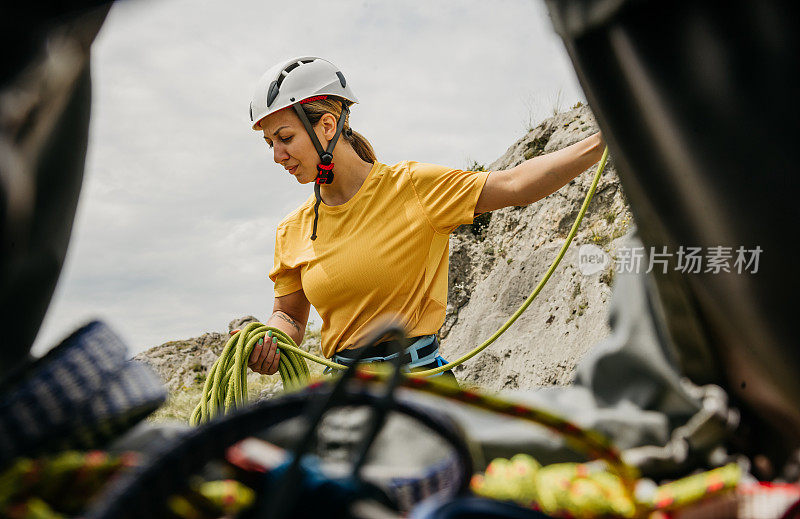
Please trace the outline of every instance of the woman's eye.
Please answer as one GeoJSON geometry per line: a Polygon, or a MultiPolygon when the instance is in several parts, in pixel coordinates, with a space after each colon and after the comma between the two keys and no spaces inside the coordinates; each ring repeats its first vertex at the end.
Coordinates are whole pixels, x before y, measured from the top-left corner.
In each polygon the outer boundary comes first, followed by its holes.
{"type": "Polygon", "coordinates": [[[292,137],[287,137],[285,138],[281,138],[281,141],[284,143],[289,143],[291,141],[292,137]]]}

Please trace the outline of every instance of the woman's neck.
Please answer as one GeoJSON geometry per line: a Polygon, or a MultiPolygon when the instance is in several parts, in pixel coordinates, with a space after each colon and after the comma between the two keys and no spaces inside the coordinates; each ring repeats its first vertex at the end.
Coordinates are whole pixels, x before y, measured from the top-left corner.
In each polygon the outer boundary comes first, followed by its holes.
{"type": "Polygon", "coordinates": [[[344,204],[356,194],[366,179],[372,167],[372,163],[366,162],[361,159],[351,146],[337,144],[334,150],[334,181],[330,184],[321,185],[321,194],[323,201],[326,205],[333,206],[344,204]]]}

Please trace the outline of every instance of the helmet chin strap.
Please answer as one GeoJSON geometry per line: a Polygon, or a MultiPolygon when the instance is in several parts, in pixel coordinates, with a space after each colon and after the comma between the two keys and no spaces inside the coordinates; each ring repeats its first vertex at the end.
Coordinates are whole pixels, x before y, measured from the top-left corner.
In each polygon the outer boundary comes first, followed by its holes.
{"type": "Polygon", "coordinates": [[[333,180],[333,151],[341,133],[349,111],[348,107],[343,102],[342,107],[342,112],[338,120],[335,134],[329,143],[327,149],[323,149],[304,110],[301,107],[302,102],[293,104],[295,110],[311,139],[315,147],[320,158],[320,162],[317,166],[318,173],[315,182],[314,190],[316,199],[314,210],[315,215],[311,240],[315,240],[317,236],[318,210],[322,201],[320,188],[321,184],[330,184],[333,180]]]}

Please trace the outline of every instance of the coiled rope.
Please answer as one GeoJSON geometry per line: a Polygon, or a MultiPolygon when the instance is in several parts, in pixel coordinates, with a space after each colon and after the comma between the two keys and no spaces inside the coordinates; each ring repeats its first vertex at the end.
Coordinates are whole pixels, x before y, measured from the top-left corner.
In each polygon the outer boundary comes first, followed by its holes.
{"type": "MultiPolygon", "coordinates": [[[[272,337],[277,338],[277,347],[280,352],[279,371],[285,390],[289,391],[306,386],[310,381],[310,373],[304,358],[336,370],[345,370],[346,366],[304,351],[282,330],[259,323],[251,323],[230,338],[219,358],[212,367],[205,382],[200,402],[194,410],[190,419],[192,426],[211,419],[221,411],[225,412],[240,407],[247,401],[247,360],[259,340],[267,341],[272,337]]],[[[608,158],[608,148],[606,147],[598,165],[593,181],[576,218],[558,255],[531,294],[506,322],[490,337],[480,345],[454,361],[433,369],[413,372],[415,376],[427,377],[450,370],[477,355],[499,338],[524,312],[541,291],[563,258],[572,241],[593,197],[608,158]]]]}
{"type": "MultiPolygon", "coordinates": [[[[488,465],[484,474],[474,474],[470,484],[472,491],[479,495],[494,499],[512,501],[522,506],[539,509],[549,516],[556,517],[594,518],[599,517],[650,517],[653,512],[659,511],[663,512],[684,509],[711,496],[732,491],[742,480],[742,469],[735,463],[679,479],[657,487],[653,483],[640,486],[635,494],[628,492],[624,483],[616,474],[595,463],[559,463],[542,467],[534,458],[526,454],[518,454],[510,459],[497,458],[488,465]]],[[[707,509],[704,516],[712,513],[707,509]]]]}

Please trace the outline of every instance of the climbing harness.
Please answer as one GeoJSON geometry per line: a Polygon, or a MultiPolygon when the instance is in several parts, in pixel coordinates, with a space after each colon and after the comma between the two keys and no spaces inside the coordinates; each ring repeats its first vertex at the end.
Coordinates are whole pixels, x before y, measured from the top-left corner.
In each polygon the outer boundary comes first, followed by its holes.
{"type": "MultiPolygon", "coordinates": [[[[401,365],[407,370],[431,363],[435,359],[438,354],[438,347],[435,334],[420,336],[410,344],[402,353],[398,352],[384,355],[382,351],[377,351],[381,345],[369,349],[365,354],[370,356],[362,358],[361,362],[367,363],[376,362],[388,362],[399,356],[401,365]]],[[[352,349],[342,351],[332,356],[337,363],[347,366],[354,362],[358,352],[352,349]]]]}
{"type": "MultiPolygon", "coordinates": [[[[361,359],[361,363],[372,363],[389,362],[399,356],[403,372],[418,371],[422,368],[435,363],[438,367],[447,363],[439,354],[439,343],[435,334],[430,334],[413,339],[410,344],[403,352],[387,353],[383,343],[371,348],[366,352],[368,356],[361,359]]],[[[347,349],[333,355],[334,362],[347,366],[353,363],[359,352],[357,349],[347,349]]],[[[326,367],[323,373],[328,374],[335,371],[331,368],[326,367]]]]}

